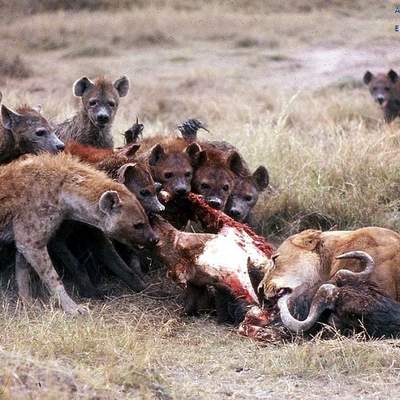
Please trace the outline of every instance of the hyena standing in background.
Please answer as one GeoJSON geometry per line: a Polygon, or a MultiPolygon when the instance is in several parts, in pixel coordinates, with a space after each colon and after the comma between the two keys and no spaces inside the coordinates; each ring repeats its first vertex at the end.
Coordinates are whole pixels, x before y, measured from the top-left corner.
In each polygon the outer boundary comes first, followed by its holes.
{"type": "Polygon", "coordinates": [[[375,102],[377,102],[383,111],[385,120],[388,123],[392,122],[400,113],[400,82],[398,74],[394,70],[390,70],[387,74],[383,73],[379,73],[375,75],[368,71],[364,74],[363,81],[368,87],[371,94],[375,102]]]}
{"type": "Polygon", "coordinates": [[[64,149],[64,144],[55,134],[46,119],[42,116],[38,110],[25,106],[19,107],[17,111],[13,111],[2,104],[1,111],[2,123],[0,129],[0,164],[9,162],[25,154],[37,154],[43,152],[56,153],[64,149]]]}
{"type": "Polygon", "coordinates": [[[113,83],[104,77],[95,78],[94,82],[85,77],[83,77],[75,82],[73,86],[73,91],[74,95],[81,98],[82,102],[82,107],[75,116],[58,125],[56,129],[56,133],[66,144],[70,139],[82,144],[94,146],[100,148],[113,148],[113,142],[111,128],[119,103],[119,98],[127,95],[129,88],[129,81],[127,77],[123,76],[113,83]]]}

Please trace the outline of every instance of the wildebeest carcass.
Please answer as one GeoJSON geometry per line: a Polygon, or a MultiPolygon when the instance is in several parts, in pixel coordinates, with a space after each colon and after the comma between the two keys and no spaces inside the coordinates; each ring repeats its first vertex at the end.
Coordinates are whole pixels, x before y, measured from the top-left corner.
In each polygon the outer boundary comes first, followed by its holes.
{"type": "Polygon", "coordinates": [[[269,265],[272,248],[264,239],[258,236],[247,227],[234,221],[220,211],[212,209],[206,202],[196,195],[190,194],[188,198],[192,204],[199,220],[212,231],[217,233],[191,233],[179,231],[160,217],[154,216],[152,220],[152,226],[160,236],[160,244],[157,248],[158,256],[168,267],[168,274],[173,280],[186,289],[185,311],[190,314],[202,307],[206,307],[210,300],[217,311],[218,322],[227,322],[236,324],[242,321],[248,305],[259,304],[258,298],[254,288],[261,281],[265,267],[269,265]]]}
{"type": "Polygon", "coordinates": [[[364,332],[370,337],[400,337],[400,304],[383,293],[375,283],[371,282],[369,278],[375,267],[374,259],[367,253],[362,251],[353,251],[338,256],[337,259],[345,259],[356,258],[365,263],[366,269],[361,272],[354,272],[343,269],[338,271],[331,280],[317,288],[310,305],[308,316],[303,320],[296,319],[289,310],[289,304],[292,294],[287,294],[278,299],[278,306],[280,310],[280,318],[284,326],[294,333],[308,332],[318,324],[323,316],[322,321],[334,327],[341,333],[347,335],[355,333],[364,332]]]}

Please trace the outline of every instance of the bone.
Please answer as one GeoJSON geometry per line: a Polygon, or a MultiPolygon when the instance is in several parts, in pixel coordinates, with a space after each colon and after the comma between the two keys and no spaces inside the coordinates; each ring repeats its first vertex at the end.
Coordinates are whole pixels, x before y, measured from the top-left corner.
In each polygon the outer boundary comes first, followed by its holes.
{"type": "Polygon", "coordinates": [[[284,326],[297,334],[309,331],[316,323],[324,310],[329,309],[333,310],[338,289],[335,285],[328,283],[325,284],[321,285],[313,299],[308,317],[303,321],[298,320],[292,316],[289,310],[288,303],[291,295],[289,294],[285,295],[278,300],[278,305],[280,312],[280,317],[284,326]]]}
{"type": "Polygon", "coordinates": [[[366,266],[364,270],[360,272],[354,272],[346,269],[342,269],[336,272],[333,279],[338,278],[342,278],[346,276],[349,276],[361,278],[368,278],[375,268],[375,263],[372,257],[367,253],[363,251],[352,251],[340,255],[335,258],[340,260],[345,259],[351,259],[355,258],[360,260],[366,263],[366,266]]]}

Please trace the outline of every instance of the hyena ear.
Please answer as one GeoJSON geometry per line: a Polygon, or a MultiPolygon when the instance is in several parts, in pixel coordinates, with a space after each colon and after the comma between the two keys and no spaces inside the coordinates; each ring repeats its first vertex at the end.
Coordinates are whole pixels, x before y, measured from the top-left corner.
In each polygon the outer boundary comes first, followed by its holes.
{"type": "Polygon", "coordinates": [[[111,190],[104,192],[101,196],[99,202],[99,207],[102,212],[108,215],[117,210],[121,205],[121,201],[119,196],[117,192],[112,190],[111,190]]]}
{"type": "Polygon", "coordinates": [[[137,164],[135,163],[129,163],[124,165],[118,170],[117,177],[118,182],[127,185],[133,180],[135,179],[135,176],[137,168],[137,164]]]}
{"type": "Polygon", "coordinates": [[[364,75],[363,80],[364,84],[368,85],[371,81],[373,78],[373,74],[369,71],[367,70],[364,75]]]}
{"type": "Polygon", "coordinates": [[[197,165],[199,165],[203,164],[207,161],[208,157],[207,156],[207,152],[205,150],[198,152],[197,161],[197,165]]]}
{"type": "Polygon", "coordinates": [[[254,182],[256,186],[258,191],[261,192],[265,190],[268,186],[269,182],[269,175],[267,169],[263,166],[259,166],[254,172],[252,176],[254,182]]]}
{"type": "Polygon", "coordinates": [[[229,169],[237,175],[243,174],[244,170],[243,159],[237,151],[233,151],[228,157],[227,160],[227,164],[229,169]]]}
{"type": "Polygon", "coordinates": [[[312,229],[310,229],[299,233],[299,234],[295,235],[291,240],[292,243],[297,246],[310,251],[314,251],[320,243],[322,239],[321,238],[321,231],[312,229]]]}
{"type": "Polygon", "coordinates": [[[140,147],[140,144],[133,143],[127,146],[122,149],[121,154],[127,157],[127,158],[131,158],[132,157],[136,154],[140,147]]]}
{"type": "Polygon", "coordinates": [[[125,76],[123,76],[115,81],[113,85],[117,91],[120,97],[122,97],[126,96],[129,90],[129,79],[125,76]]]}
{"type": "Polygon", "coordinates": [[[85,92],[90,88],[94,86],[94,83],[86,77],[83,77],[79,79],[73,84],[73,94],[77,97],[82,97],[85,92]]]}
{"type": "Polygon", "coordinates": [[[196,143],[192,143],[186,147],[185,151],[189,156],[192,162],[193,163],[197,162],[198,156],[201,151],[201,147],[196,143]]]}
{"type": "Polygon", "coordinates": [[[31,108],[39,114],[41,113],[42,109],[42,105],[40,104],[39,104],[36,106],[31,108]]]}
{"type": "Polygon", "coordinates": [[[152,149],[149,158],[149,165],[153,166],[157,164],[157,163],[165,154],[164,148],[163,148],[161,144],[156,144],[152,149]]]}
{"type": "Polygon", "coordinates": [[[8,108],[4,105],[2,105],[1,108],[2,124],[5,129],[10,130],[18,123],[22,116],[8,108]]]}
{"type": "Polygon", "coordinates": [[[397,82],[399,78],[397,73],[392,69],[387,73],[387,75],[389,78],[393,83],[397,82]]]}

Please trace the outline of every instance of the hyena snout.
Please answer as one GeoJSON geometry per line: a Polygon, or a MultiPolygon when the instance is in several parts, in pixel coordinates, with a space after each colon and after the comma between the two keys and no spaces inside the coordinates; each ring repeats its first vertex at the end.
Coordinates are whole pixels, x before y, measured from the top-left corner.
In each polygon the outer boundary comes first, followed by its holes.
{"type": "Polygon", "coordinates": [[[96,115],[96,122],[100,125],[105,125],[109,123],[111,118],[109,114],[105,111],[99,111],[96,115]]]}
{"type": "Polygon", "coordinates": [[[63,142],[53,133],[51,133],[50,136],[47,147],[45,144],[44,149],[45,150],[51,153],[55,154],[64,150],[65,146],[63,142]]]}
{"type": "Polygon", "coordinates": [[[179,197],[182,197],[189,193],[191,188],[190,187],[189,183],[184,179],[177,179],[173,185],[173,194],[179,197]]]}
{"type": "Polygon", "coordinates": [[[146,236],[146,244],[150,247],[155,247],[158,243],[160,239],[158,235],[151,229],[150,228],[146,236]]]}
{"type": "Polygon", "coordinates": [[[182,196],[186,195],[189,191],[188,187],[183,185],[179,186],[177,186],[174,190],[174,194],[178,196],[182,196]]]}
{"type": "Polygon", "coordinates": [[[222,209],[223,205],[223,201],[219,197],[213,196],[211,196],[206,198],[207,203],[213,208],[218,210],[222,209]]]}
{"type": "Polygon", "coordinates": [[[385,96],[383,95],[377,95],[376,97],[376,101],[381,105],[383,104],[385,100],[385,96]]]}
{"type": "Polygon", "coordinates": [[[151,196],[153,197],[147,200],[143,205],[146,211],[151,214],[156,214],[161,212],[165,210],[165,206],[158,200],[157,196],[151,196]]]}
{"type": "Polygon", "coordinates": [[[242,214],[241,210],[240,210],[237,208],[233,208],[229,210],[229,215],[234,219],[238,221],[240,221],[242,218],[243,217],[242,214]]]}

